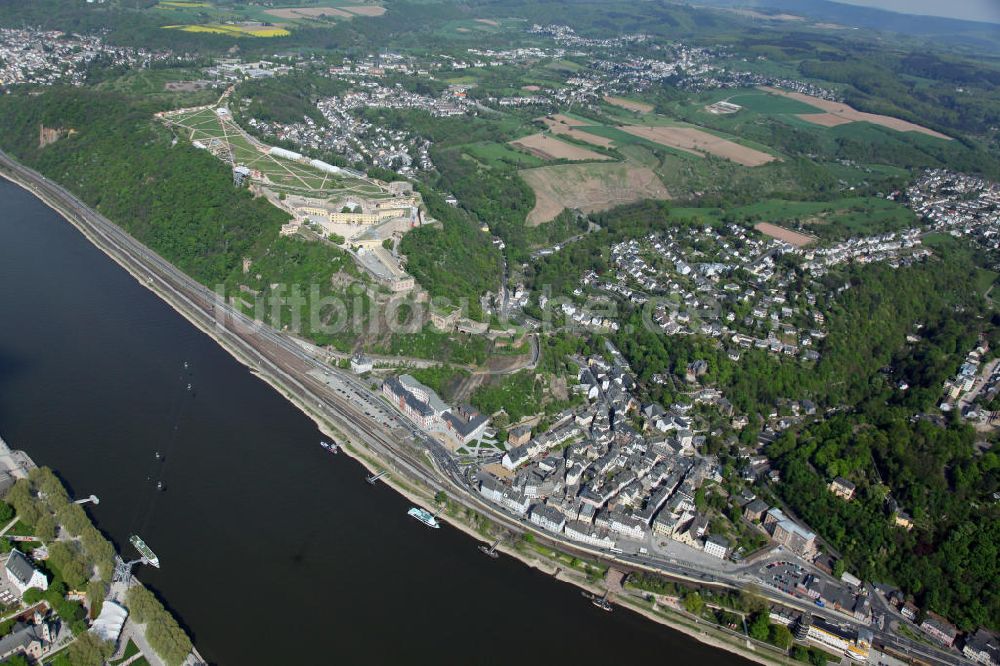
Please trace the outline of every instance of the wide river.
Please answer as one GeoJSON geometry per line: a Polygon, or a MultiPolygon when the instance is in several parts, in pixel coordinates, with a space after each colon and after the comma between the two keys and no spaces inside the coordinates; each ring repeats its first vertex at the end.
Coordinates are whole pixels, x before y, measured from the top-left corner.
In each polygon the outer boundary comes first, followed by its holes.
{"type": "Polygon", "coordinates": [[[38,464],[53,467],[76,495],[98,494],[101,505],[89,508],[100,529],[130,556],[129,534],[140,533],[161,558],[162,569],[141,568],[138,573],[182,620],[205,658],[219,665],[334,664],[743,664],[748,662],[620,609],[607,614],[587,603],[578,590],[504,557],[492,561],[479,553],[473,540],[453,529],[430,530],[406,515],[408,502],[383,485],[368,486],[363,468],[345,456],[329,456],[317,446],[322,436],[311,421],[85,240],[75,229],[30,194],[0,178],[0,433],[13,447],[26,449],[38,464]]]}

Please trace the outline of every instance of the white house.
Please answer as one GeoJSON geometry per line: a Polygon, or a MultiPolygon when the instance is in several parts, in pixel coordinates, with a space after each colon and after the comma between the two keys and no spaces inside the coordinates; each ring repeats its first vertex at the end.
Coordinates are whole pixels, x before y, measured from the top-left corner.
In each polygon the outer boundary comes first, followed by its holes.
{"type": "Polygon", "coordinates": [[[5,568],[7,578],[14,587],[23,595],[26,590],[33,587],[37,587],[41,590],[47,590],[48,582],[47,577],[41,572],[34,568],[30,560],[24,554],[17,550],[12,550],[7,560],[5,568]]]}
{"type": "Polygon", "coordinates": [[[531,522],[549,531],[557,533],[561,533],[566,523],[566,518],[562,513],[553,507],[542,505],[535,505],[531,510],[529,517],[531,522]]]}
{"type": "Polygon", "coordinates": [[[704,547],[704,552],[720,559],[725,559],[729,550],[729,542],[723,537],[715,535],[711,535],[706,539],[704,547]]]}
{"type": "Polygon", "coordinates": [[[372,359],[362,354],[355,354],[350,361],[350,366],[353,373],[360,375],[372,371],[374,367],[374,363],[372,359]]]}

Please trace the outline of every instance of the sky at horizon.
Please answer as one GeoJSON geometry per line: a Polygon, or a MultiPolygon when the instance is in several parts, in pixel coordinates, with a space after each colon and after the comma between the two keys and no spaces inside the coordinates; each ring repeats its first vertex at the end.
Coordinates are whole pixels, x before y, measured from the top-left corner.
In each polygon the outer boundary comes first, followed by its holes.
{"type": "Polygon", "coordinates": [[[833,0],[842,3],[881,9],[908,14],[916,14],[985,22],[1000,24],[1000,0],[953,0],[946,2],[939,0],[833,0]]]}

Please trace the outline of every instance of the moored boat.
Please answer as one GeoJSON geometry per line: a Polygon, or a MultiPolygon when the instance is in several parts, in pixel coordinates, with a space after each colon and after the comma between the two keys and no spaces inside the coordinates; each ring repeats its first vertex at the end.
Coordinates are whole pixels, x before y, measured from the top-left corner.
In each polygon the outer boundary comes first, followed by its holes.
{"type": "Polygon", "coordinates": [[[130,543],[136,548],[146,562],[159,569],[160,565],[158,557],[138,535],[132,535],[129,539],[130,543]]]}
{"type": "Polygon", "coordinates": [[[412,507],[408,512],[409,515],[415,518],[424,524],[435,529],[440,528],[440,524],[434,515],[424,509],[417,507],[412,507]]]}

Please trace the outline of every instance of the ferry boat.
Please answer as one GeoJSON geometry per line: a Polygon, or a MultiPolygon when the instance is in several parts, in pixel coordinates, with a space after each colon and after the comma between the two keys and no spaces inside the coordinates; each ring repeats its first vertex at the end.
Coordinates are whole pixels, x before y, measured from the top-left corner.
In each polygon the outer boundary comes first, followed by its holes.
{"type": "Polygon", "coordinates": [[[138,535],[132,535],[129,539],[130,543],[135,547],[147,563],[159,569],[160,563],[158,558],[156,555],[145,543],[138,535]]]}
{"type": "Polygon", "coordinates": [[[329,452],[334,454],[338,453],[340,449],[340,445],[335,442],[331,443],[326,441],[321,441],[320,444],[323,449],[329,452]]]}
{"type": "Polygon", "coordinates": [[[440,528],[440,524],[437,520],[436,517],[424,509],[416,507],[411,507],[408,512],[408,515],[415,518],[424,524],[435,529],[440,528]]]}

